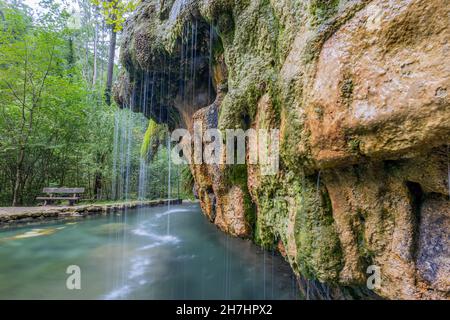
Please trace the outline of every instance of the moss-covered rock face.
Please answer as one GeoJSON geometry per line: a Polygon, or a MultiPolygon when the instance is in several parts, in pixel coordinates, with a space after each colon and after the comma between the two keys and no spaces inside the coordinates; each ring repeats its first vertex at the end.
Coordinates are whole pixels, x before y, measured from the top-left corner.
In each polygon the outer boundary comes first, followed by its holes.
{"type": "Polygon", "coordinates": [[[156,1],[144,1],[127,23],[121,48],[121,61],[127,71],[121,75],[115,91],[118,104],[144,113],[158,122],[167,122],[173,127],[183,125],[191,129],[194,118],[203,123],[205,128],[280,129],[280,171],[275,175],[262,175],[259,165],[192,165],[196,188],[204,214],[224,231],[237,236],[250,238],[265,248],[279,249],[299,276],[300,284],[309,286],[311,280],[329,284],[333,289],[323,290],[316,286],[316,296],[366,296],[367,267],[374,264],[380,268],[382,285],[373,290],[385,298],[448,298],[450,289],[448,175],[450,120],[448,89],[450,77],[446,64],[449,47],[446,3],[441,0],[189,0],[156,1]]]}

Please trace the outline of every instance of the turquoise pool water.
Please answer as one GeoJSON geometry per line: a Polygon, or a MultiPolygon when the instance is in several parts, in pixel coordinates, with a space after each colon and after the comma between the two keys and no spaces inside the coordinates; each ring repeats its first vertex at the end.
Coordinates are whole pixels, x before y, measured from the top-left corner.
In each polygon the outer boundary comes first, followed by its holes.
{"type": "Polygon", "coordinates": [[[298,294],[296,283],[287,263],[278,255],[262,250],[248,241],[227,236],[206,220],[196,203],[166,207],[143,208],[106,216],[99,216],[75,220],[54,222],[0,230],[0,299],[296,299],[298,294]],[[70,265],[79,266],[81,290],[69,290],[65,284],[69,275],[65,272],[70,265]]]}

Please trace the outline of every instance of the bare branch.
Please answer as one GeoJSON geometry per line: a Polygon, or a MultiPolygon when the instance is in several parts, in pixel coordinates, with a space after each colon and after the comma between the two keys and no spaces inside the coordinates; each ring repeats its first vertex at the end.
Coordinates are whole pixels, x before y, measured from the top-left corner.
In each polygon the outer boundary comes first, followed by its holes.
{"type": "Polygon", "coordinates": [[[15,98],[19,101],[22,106],[25,104],[25,101],[22,101],[15,90],[10,83],[6,80],[4,80],[4,81],[8,87],[11,91],[15,98]]]}

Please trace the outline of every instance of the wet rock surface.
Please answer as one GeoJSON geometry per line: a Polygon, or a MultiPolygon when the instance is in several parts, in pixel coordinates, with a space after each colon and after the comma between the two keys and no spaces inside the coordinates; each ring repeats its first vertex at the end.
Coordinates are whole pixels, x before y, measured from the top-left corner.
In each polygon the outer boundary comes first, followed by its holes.
{"type": "Polygon", "coordinates": [[[260,166],[251,164],[233,166],[201,164],[191,166],[203,213],[222,230],[237,236],[251,238],[262,247],[279,249],[299,277],[299,285],[317,298],[352,298],[371,297],[373,292],[366,288],[368,265],[380,267],[382,285],[373,291],[385,299],[448,299],[450,274],[448,244],[449,234],[449,162],[450,112],[448,90],[450,75],[448,59],[449,48],[448,3],[442,0],[240,1],[172,1],[164,1],[164,8],[159,8],[156,1],[145,1],[126,25],[121,59],[126,71],[116,89],[116,102],[174,127],[181,126],[191,130],[194,119],[203,122],[203,128],[280,129],[280,169],[276,175],[263,175],[260,166]],[[167,86],[145,102],[137,103],[140,90],[158,82],[167,86]]]}

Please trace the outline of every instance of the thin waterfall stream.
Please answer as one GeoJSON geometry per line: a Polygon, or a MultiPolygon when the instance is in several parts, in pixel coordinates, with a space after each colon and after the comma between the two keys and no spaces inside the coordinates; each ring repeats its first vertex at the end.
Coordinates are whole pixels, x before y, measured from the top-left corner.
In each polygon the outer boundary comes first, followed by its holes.
{"type": "MultiPolygon", "coordinates": [[[[185,24],[181,31],[180,52],[180,67],[176,70],[171,69],[171,62],[163,59],[158,70],[147,70],[133,76],[137,83],[122,108],[115,110],[111,168],[111,198],[116,201],[167,199],[166,206],[129,208],[106,215],[51,222],[0,230],[0,260],[6,262],[0,265],[0,298],[125,299],[295,299],[300,297],[296,287],[291,285],[295,278],[288,265],[280,255],[269,254],[249,241],[231,237],[220,231],[204,217],[198,203],[189,201],[183,205],[171,203],[170,199],[186,197],[180,190],[181,171],[188,169],[186,165],[172,164],[172,150],[171,131],[175,119],[164,104],[164,97],[173,94],[171,84],[173,77],[178,79],[180,103],[187,111],[185,115],[181,114],[181,121],[187,123],[191,120],[186,116],[195,112],[198,96],[201,90],[205,91],[204,104],[212,103],[215,97],[212,76],[214,26],[206,26],[194,20],[185,24]],[[66,265],[79,265],[83,275],[81,291],[69,291],[58,285],[66,279],[65,269],[66,265]],[[45,230],[31,240],[23,236],[36,229],[45,230]],[[196,72],[201,65],[207,77],[203,80],[196,72]],[[35,264],[35,269],[15,267],[28,265],[35,264]],[[201,89],[196,87],[202,80],[206,81],[201,89]],[[8,282],[1,281],[3,277],[14,278],[8,282]],[[19,286],[25,289],[18,291],[11,290],[19,286]],[[200,36],[199,32],[206,32],[207,37],[200,36]],[[207,52],[199,49],[203,44],[207,52]],[[178,188],[174,193],[174,182],[178,188]],[[271,276],[266,275],[271,269],[271,276]]],[[[191,2],[176,0],[169,17],[175,21],[178,14],[191,2]]]]}

